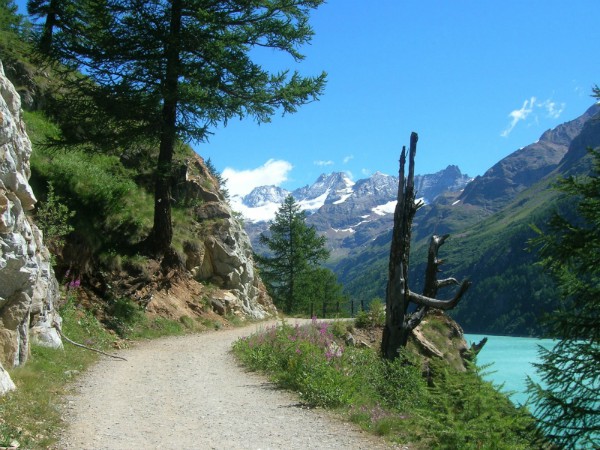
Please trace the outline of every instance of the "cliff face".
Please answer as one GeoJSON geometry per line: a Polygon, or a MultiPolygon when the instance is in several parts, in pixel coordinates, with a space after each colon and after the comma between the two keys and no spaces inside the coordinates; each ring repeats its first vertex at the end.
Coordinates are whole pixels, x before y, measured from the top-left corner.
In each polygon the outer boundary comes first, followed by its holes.
{"type": "Polygon", "coordinates": [[[26,213],[34,208],[36,199],[28,182],[30,174],[29,160],[32,148],[21,117],[21,100],[14,87],[6,77],[0,61],[0,392],[14,387],[11,382],[1,379],[6,373],[1,366],[12,367],[21,365],[27,361],[31,339],[53,348],[62,346],[60,337],[52,325],[55,321],[60,324],[60,318],[54,308],[59,295],[58,284],[51,266],[49,253],[42,241],[42,233],[32,222],[26,213]]]}
{"type": "Polygon", "coordinates": [[[201,157],[195,156],[188,161],[180,185],[185,186],[185,196],[196,199],[198,204],[194,209],[195,218],[202,226],[197,236],[184,244],[186,267],[197,281],[211,283],[219,288],[210,298],[213,309],[220,314],[234,314],[262,319],[275,314],[276,310],[255,268],[251,242],[240,221],[236,219],[230,207],[216,187],[218,183],[209,172],[201,157]]]}

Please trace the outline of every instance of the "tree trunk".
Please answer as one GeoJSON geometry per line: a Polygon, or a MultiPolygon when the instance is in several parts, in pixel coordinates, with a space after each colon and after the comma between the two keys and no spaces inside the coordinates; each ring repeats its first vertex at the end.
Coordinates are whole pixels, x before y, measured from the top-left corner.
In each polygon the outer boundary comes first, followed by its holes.
{"type": "Polygon", "coordinates": [[[386,319],[381,346],[381,353],[383,357],[390,360],[398,357],[400,349],[406,346],[410,333],[422,320],[429,308],[449,309],[454,308],[470,285],[469,281],[464,280],[454,297],[448,300],[439,300],[435,298],[439,288],[451,285],[459,285],[458,281],[453,278],[437,281],[437,274],[443,261],[437,258],[439,248],[449,236],[433,236],[430,243],[423,296],[409,290],[408,276],[412,220],[417,210],[422,206],[421,202],[415,203],[414,176],[414,163],[418,135],[412,132],[410,142],[408,179],[404,176],[406,157],[406,147],[403,148],[400,160],[398,199],[394,215],[394,223],[388,271],[388,282],[386,292],[386,319]],[[413,314],[407,314],[410,301],[420,306],[413,314]]]}
{"type": "Polygon", "coordinates": [[[406,149],[404,146],[400,158],[399,180],[397,200],[394,216],[394,223],[388,270],[388,281],[386,291],[386,321],[383,333],[381,351],[384,358],[393,359],[397,357],[399,349],[405,346],[408,338],[408,333],[404,326],[404,318],[410,301],[408,285],[408,273],[412,220],[419,205],[415,205],[414,176],[414,160],[418,135],[413,132],[410,139],[408,180],[405,180],[406,149]]]}
{"type": "Polygon", "coordinates": [[[177,134],[176,130],[177,122],[178,90],[180,36],[182,12],[182,0],[172,0],[169,38],[165,50],[166,65],[163,92],[162,127],[160,138],[160,145],[156,176],[154,222],[151,237],[151,244],[152,250],[158,257],[170,253],[173,234],[171,212],[171,201],[172,165],[175,145],[177,134]]]}
{"type": "Polygon", "coordinates": [[[40,50],[43,54],[48,55],[52,52],[53,36],[54,27],[57,25],[57,0],[51,0],[48,5],[48,8],[42,32],[40,39],[39,46],[40,50]]]}

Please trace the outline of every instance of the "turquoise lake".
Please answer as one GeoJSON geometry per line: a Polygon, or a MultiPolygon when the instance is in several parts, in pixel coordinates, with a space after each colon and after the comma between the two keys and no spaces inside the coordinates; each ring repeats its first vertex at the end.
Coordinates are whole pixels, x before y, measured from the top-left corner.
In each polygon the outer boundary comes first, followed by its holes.
{"type": "Polygon", "coordinates": [[[479,341],[487,336],[488,341],[477,357],[478,366],[493,364],[483,372],[483,378],[497,385],[503,384],[502,391],[514,393],[509,397],[517,405],[524,404],[528,398],[525,392],[527,375],[536,381],[540,381],[532,364],[539,361],[538,350],[539,345],[548,348],[552,347],[554,341],[546,339],[470,334],[465,334],[465,338],[468,344],[479,341]]]}

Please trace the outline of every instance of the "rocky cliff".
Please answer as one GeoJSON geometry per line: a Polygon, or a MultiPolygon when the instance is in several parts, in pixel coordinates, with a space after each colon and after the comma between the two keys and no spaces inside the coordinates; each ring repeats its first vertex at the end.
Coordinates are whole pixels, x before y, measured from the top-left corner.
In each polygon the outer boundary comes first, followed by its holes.
{"type": "Polygon", "coordinates": [[[30,174],[29,160],[32,148],[21,117],[21,100],[14,87],[6,77],[0,61],[0,393],[15,387],[1,365],[9,368],[21,365],[27,361],[31,341],[35,340],[42,345],[59,347],[63,344],[52,323],[61,321],[54,307],[59,296],[58,284],[51,266],[49,253],[42,241],[42,233],[26,214],[34,208],[36,199],[28,182],[30,174]]]}
{"type": "Polygon", "coordinates": [[[219,182],[199,155],[190,153],[179,161],[172,182],[173,203],[178,205],[179,218],[173,224],[175,232],[174,247],[179,259],[177,268],[166,269],[156,259],[142,258],[144,263],[120,264],[113,268],[92,263],[82,282],[78,294],[79,300],[89,309],[105,309],[100,318],[110,320],[110,301],[115,298],[130,299],[139,304],[151,318],[158,316],[180,321],[184,317],[195,319],[202,317],[224,323],[235,316],[239,320],[267,318],[276,315],[277,311],[255,268],[250,240],[219,188],[219,182]]]}
{"type": "Polygon", "coordinates": [[[212,293],[210,300],[213,309],[220,314],[231,313],[258,319],[263,319],[275,314],[276,310],[254,266],[252,245],[240,221],[235,218],[231,208],[218,189],[218,183],[210,173],[201,157],[196,155],[187,161],[182,180],[176,184],[184,186],[185,196],[196,200],[194,211],[195,219],[202,225],[196,237],[184,242],[185,262],[186,267],[197,281],[204,282],[208,280],[220,290],[212,293]]]}

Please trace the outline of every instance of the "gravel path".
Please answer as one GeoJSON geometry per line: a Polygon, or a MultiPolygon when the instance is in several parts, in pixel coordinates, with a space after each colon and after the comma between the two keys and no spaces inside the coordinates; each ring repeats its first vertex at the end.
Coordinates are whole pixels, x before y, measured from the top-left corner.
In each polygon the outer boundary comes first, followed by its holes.
{"type": "Polygon", "coordinates": [[[182,337],[167,338],[142,343],[131,349],[119,352],[127,361],[103,359],[81,378],[76,386],[76,392],[67,402],[65,417],[69,425],[58,448],[87,449],[358,449],[380,449],[389,448],[384,442],[359,430],[351,424],[344,423],[322,410],[303,408],[295,395],[277,388],[259,375],[246,372],[235,361],[229,350],[236,339],[269,325],[264,324],[249,327],[182,337]]]}

